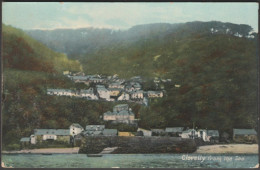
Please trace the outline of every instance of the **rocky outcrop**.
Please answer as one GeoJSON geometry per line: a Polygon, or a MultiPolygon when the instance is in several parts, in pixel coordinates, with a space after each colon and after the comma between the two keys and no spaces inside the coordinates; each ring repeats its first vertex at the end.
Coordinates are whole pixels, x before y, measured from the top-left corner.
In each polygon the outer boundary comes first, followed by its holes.
{"type": "Polygon", "coordinates": [[[137,136],[133,137],[119,136],[87,136],[82,139],[82,144],[80,148],[79,153],[92,153],[94,154],[102,152],[104,148],[113,147],[119,147],[112,152],[114,154],[141,153],[145,154],[146,153],[190,153],[196,151],[196,144],[193,140],[189,139],[182,139],[178,137],[151,137],[137,136]]]}

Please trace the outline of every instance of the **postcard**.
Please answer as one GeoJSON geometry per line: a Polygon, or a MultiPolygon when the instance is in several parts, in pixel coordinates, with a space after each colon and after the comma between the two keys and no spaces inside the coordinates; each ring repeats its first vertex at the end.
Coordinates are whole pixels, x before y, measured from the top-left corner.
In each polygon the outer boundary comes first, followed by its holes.
{"type": "Polygon", "coordinates": [[[259,60],[258,3],[232,3],[150,2],[142,3],[104,2],[100,3],[88,2],[2,2],[2,112],[1,116],[2,124],[1,135],[2,139],[1,162],[2,167],[19,168],[223,168],[259,168],[258,145],[258,65],[259,60]]]}

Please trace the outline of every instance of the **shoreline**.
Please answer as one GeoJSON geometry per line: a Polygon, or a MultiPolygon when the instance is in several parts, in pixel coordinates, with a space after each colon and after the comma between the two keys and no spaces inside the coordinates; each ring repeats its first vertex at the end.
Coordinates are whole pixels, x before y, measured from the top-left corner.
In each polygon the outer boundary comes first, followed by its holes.
{"type": "MultiPolygon", "coordinates": [[[[199,146],[195,152],[189,154],[191,154],[239,154],[258,154],[258,144],[218,144],[216,145],[211,145],[199,146]]],[[[26,149],[18,151],[2,151],[2,154],[78,154],[80,149],[79,147],[76,147],[72,148],[50,148],[30,149],[26,149]]],[[[105,150],[109,149],[113,150],[117,148],[106,148],[100,153],[106,154],[110,154],[110,152],[105,150]]]]}
{"type": "Polygon", "coordinates": [[[72,148],[48,148],[32,149],[26,149],[18,151],[2,151],[2,154],[77,154],[79,150],[79,147],[76,147],[72,148]]]}
{"type": "Polygon", "coordinates": [[[258,154],[258,144],[219,144],[215,145],[211,145],[199,146],[195,152],[193,153],[200,154],[258,154]]]}

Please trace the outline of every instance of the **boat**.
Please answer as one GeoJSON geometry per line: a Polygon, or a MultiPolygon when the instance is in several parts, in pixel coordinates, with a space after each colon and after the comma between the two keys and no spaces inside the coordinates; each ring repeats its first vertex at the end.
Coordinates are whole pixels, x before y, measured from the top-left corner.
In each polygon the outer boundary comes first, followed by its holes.
{"type": "Polygon", "coordinates": [[[102,157],[104,155],[100,154],[87,154],[88,157],[102,157]]]}

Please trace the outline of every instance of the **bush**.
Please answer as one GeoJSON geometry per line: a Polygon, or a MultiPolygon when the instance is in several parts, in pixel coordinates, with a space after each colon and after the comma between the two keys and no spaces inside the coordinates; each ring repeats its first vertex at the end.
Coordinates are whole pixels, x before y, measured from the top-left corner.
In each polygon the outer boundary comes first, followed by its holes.
{"type": "Polygon", "coordinates": [[[20,144],[10,144],[5,147],[2,149],[11,150],[20,150],[20,144]]]}

